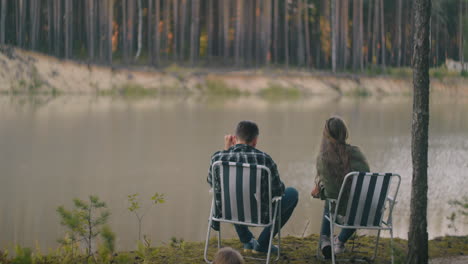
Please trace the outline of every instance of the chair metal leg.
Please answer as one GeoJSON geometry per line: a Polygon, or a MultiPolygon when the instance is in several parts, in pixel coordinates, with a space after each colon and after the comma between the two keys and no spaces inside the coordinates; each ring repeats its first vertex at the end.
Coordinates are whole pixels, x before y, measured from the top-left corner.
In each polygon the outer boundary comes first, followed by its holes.
{"type": "Polygon", "coordinates": [[[373,260],[377,259],[376,258],[378,249],[379,241],[381,230],[378,230],[377,239],[376,238],[376,243],[374,251],[374,255],[372,259],[373,260]]]}
{"type": "Polygon", "coordinates": [[[209,241],[211,231],[211,227],[212,221],[211,216],[209,219],[208,228],[205,244],[204,254],[204,258],[205,262],[209,263],[213,263],[212,262],[208,260],[207,251],[208,253],[209,241]]]}
{"type": "Polygon", "coordinates": [[[394,264],[394,250],[393,235],[393,228],[391,228],[390,231],[391,238],[390,242],[391,246],[391,263],[394,264]]]}
{"type": "Polygon", "coordinates": [[[334,219],[332,214],[330,212],[329,216],[330,228],[330,237],[331,251],[332,263],[335,264],[335,256],[334,239],[334,219]]]}
{"type": "Polygon", "coordinates": [[[218,237],[218,249],[222,248],[221,247],[221,224],[219,224],[218,237]]]}
{"type": "Polygon", "coordinates": [[[270,260],[271,254],[271,249],[273,241],[273,236],[275,228],[277,212],[279,207],[275,206],[274,216],[273,219],[274,219],[272,224],[270,233],[269,246],[267,255],[266,264],[268,264],[270,260]]]}
{"type": "Polygon", "coordinates": [[[278,261],[280,257],[281,245],[281,222],[282,224],[281,215],[281,200],[279,200],[278,205],[278,223],[279,230],[278,231],[278,250],[277,257],[275,261],[278,261]]]}

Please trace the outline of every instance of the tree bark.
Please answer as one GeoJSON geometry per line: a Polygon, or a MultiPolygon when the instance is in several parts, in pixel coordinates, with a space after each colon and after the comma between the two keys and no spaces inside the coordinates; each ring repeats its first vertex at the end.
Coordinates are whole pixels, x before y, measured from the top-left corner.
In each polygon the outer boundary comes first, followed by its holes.
{"type": "Polygon", "coordinates": [[[153,53],[153,31],[154,33],[153,27],[154,23],[153,18],[153,0],[148,0],[147,19],[147,40],[148,60],[148,61],[151,66],[154,62],[153,53]]]}
{"type": "Polygon", "coordinates": [[[230,23],[229,0],[223,0],[223,17],[224,21],[223,22],[224,44],[223,50],[224,52],[224,61],[227,65],[227,61],[229,56],[229,29],[230,23]]]}
{"type": "Polygon", "coordinates": [[[5,44],[6,42],[6,36],[5,32],[6,22],[7,0],[2,0],[1,4],[2,4],[1,8],[0,23],[0,44],[5,44]]]}
{"type": "MultiPolygon", "coordinates": [[[[180,47],[179,58],[180,60],[184,60],[186,57],[185,43],[186,33],[187,4],[187,2],[186,0],[182,0],[181,3],[181,15],[180,34],[180,47]]],[[[210,36],[207,37],[210,38],[210,36]]]]}
{"type": "Polygon", "coordinates": [[[408,248],[407,264],[421,264],[428,263],[428,244],[427,221],[427,193],[428,187],[427,178],[428,156],[429,103],[429,89],[430,85],[429,74],[429,27],[431,11],[431,0],[414,0],[414,14],[415,24],[413,54],[413,87],[414,85],[413,106],[412,137],[412,158],[413,170],[411,200],[411,207],[408,248]]]}
{"type": "Polygon", "coordinates": [[[306,67],[310,67],[312,66],[311,49],[310,41],[309,20],[309,8],[308,1],[306,0],[304,0],[304,10],[305,14],[304,19],[305,41],[306,62],[306,67]]]}
{"type": "Polygon", "coordinates": [[[173,0],[173,19],[174,23],[173,28],[173,52],[173,60],[174,62],[177,61],[178,57],[178,34],[179,34],[178,25],[179,21],[178,20],[178,8],[179,10],[178,4],[178,0],[173,0]]]}
{"type": "Polygon", "coordinates": [[[138,37],[137,42],[138,40],[137,52],[135,56],[135,60],[139,58],[141,52],[142,46],[142,34],[143,16],[142,4],[141,0],[138,0],[137,5],[138,3],[138,37]]]}
{"type": "Polygon", "coordinates": [[[384,21],[385,14],[384,13],[384,4],[383,0],[380,0],[380,21],[381,31],[380,29],[381,35],[381,51],[382,53],[381,58],[382,66],[385,70],[386,64],[386,41],[384,21]]]}
{"type": "Polygon", "coordinates": [[[160,0],[155,0],[155,21],[156,19],[155,28],[155,49],[154,54],[155,60],[154,62],[157,67],[160,63],[160,45],[161,41],[160,26],[160,0]]]}
{"type": "Polygon", "coordinates": [[[236,66],[240,66],[240,54],[241,38],[242,34],[243,34],[241,26],[243,5],[243,0],[236,0],[236,9],[237,13],[236,22],[235,49],[235,62],[236,66]]]}
{"type": "Polygon", "coordinates": [[[354,0],[353,5],[353,42],[352,40],[353,46],[353,53],[352,57],[353,63],[353,70],[357,71],[358,69],[362,69],[362,44],[363,40],[362,32],[363,24],[362,26],[363,6],[363,0],[354,0]]]}
{"type": "Polygon", "coordinates": [[[273,6],[274,4],[273,24],[274,22],[273,28],[274,26],[273,35],[273,47],[274,53],[272,61],[275,63],[278,63],[279,51],[279,18],[280,20],[279,13],[279,0],[273,0],[274,2],[273,6]]]}
{"type": "Polygon", "coordinates": [[[396,40],[397,57],[396,66],[399,67],[401,66],[402,48],[401,50],[402,42],[402,0],[398,0],[397,3],[397,13],[396,24],[397,29],[396,36],[397,42],[396,40]]]}
{"type": "MultiPolygon", "coordinates": [[[[208,8],[207,27],[207,55],[209,61],[213,55],[214,39],[214,5],[213,0],[208,0],[208,8]]],[[[183,24],[182,27],[182,31],[184,27],[184,25],[183,24]]],[[[182,43],[184,43],[183,40],[182,43]]]]}
{"type": "Polygon", "coordinates": [[[332,49],[332,71],[336,73],[337,65],[337,32],[337,4],[337,0],[331,0],[331,29],[332,49]]]}
{"type": "Polygon", "coordinates": [[[66,0],[65,3],[65,58],[70,58],[72,54],[72,45],[73,39],[72,41],[73,33],[73,19],[72,14],[73,16],[72,8],[72,4],[71,0],[66,0]]]}
{"type": "Polygon", "coordinates": [[[195,65],[197,58],[198,48],[199,42],[198,33],[199,13],[199,0],[192,0],[192,14],[191,35],[191,48],[190,61],[192,65],[195,65]]]}
{"type": "Polygon", "coordinates": [[[303,66],[304,64],[304,39],[302,23],[303,22],[302,13],[303,10],[302,5],[302,0],[296,0],[298,1],[297,5],[298,5],[296,17],[296,23],[298,40],[297,43],[297,62],[298,66],[303,66]]]}

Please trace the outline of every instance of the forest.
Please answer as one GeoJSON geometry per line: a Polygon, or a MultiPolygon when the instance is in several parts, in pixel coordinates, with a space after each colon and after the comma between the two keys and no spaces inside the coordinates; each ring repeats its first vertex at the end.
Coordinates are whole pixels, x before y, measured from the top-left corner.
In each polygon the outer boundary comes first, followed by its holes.
{"type": "MultiPolygon", "coordinates": [[[[0,0],[0,43],[53,55],[57,57],[104,65],[148,65],[159,67],[175,64],[202,67],[229,67],[246,68],[268,66],[322,69],[337,71],[361,71],[367,68],[378,68],[411,66],[414,24],[413,1],[405,0],[0,0]]],[[[468,55],[468,15],[468,0],[433,0],[432,17],[430,23],[430,61],[432,66],[439,66],[449,59],[463,62],[468,55]]]]}

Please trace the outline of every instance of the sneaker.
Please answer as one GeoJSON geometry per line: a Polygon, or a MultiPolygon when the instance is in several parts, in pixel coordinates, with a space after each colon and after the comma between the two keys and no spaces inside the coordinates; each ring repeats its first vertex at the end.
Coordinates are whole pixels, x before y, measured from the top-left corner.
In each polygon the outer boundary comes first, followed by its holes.
{"type": "Polygon", "coordinates": [[[320,243],[322,254],[326,260],[331,258],[331,242],[329,237],[324,235],[321,235],[320,238],[320,243]]]}
{"type": "Polygon", "coordinates": [[[334,248],[335,254],[340,254],[345,252],[345,243],[340,241],[338,237],[335,237],[334,242],[334,248]]]}
{"type": "MultiPolygon", "coordinates": [[[[256,254],[263,253],[268,253],[268,248],[266,247],[264,247],[257,243],[257,246],[253,249],[253,253],[258,253],[256,254]]],[[[273,245],[271,247],[271,253],[273,254],[277,254],[279,250],[277,246],[273,245]]]]}
{"type": "Polygon", "coordinates": [[[244,243],[243,250],[244,248],[244,252],[250,252],[257,247],[258,247],[259,243],[253,238],[249,241],[250,242],[244,243]]]}

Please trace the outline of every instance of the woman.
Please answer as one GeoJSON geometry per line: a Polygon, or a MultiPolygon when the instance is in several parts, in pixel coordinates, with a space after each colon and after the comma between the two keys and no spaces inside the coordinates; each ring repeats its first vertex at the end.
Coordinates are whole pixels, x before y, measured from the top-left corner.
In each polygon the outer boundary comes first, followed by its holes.
{"type": "MultiPolygon", "coordinates": [[[[330,198],[337,199],[343,181],[346,174],[353,171],[369,172],[369,166],[365,157],[358,147],[347,144],[348,132],[347,128],[343,120],[338,117],[332,117],[327,120],[324,128],[322,141],[319,154],[317,158],[317,175],[315,180],[316,184],[311,194],[314,198],[319,198],[323,199],[330,198]]],[[[321,250],[325,258],[331,258],[330,226],[329,221],[323,216],[320,240],[321,250]]],[[[339,235],[334,239],[335,253],[340,253],[344,252],[344,244],[354,233],[356,229],[342,229],[339,235]]],[[[346,202],[340,202],[340,207],[337,214],[343,215],[346,208],[346,202]]],[[[324,215],[329,213],[328,203],[325,203],[324,215]]],[[[343,201],[347,200],[348,195],[345,195],[343,201]]],[[[351,186],[346,186],[345,190],[351,186]]]]}

